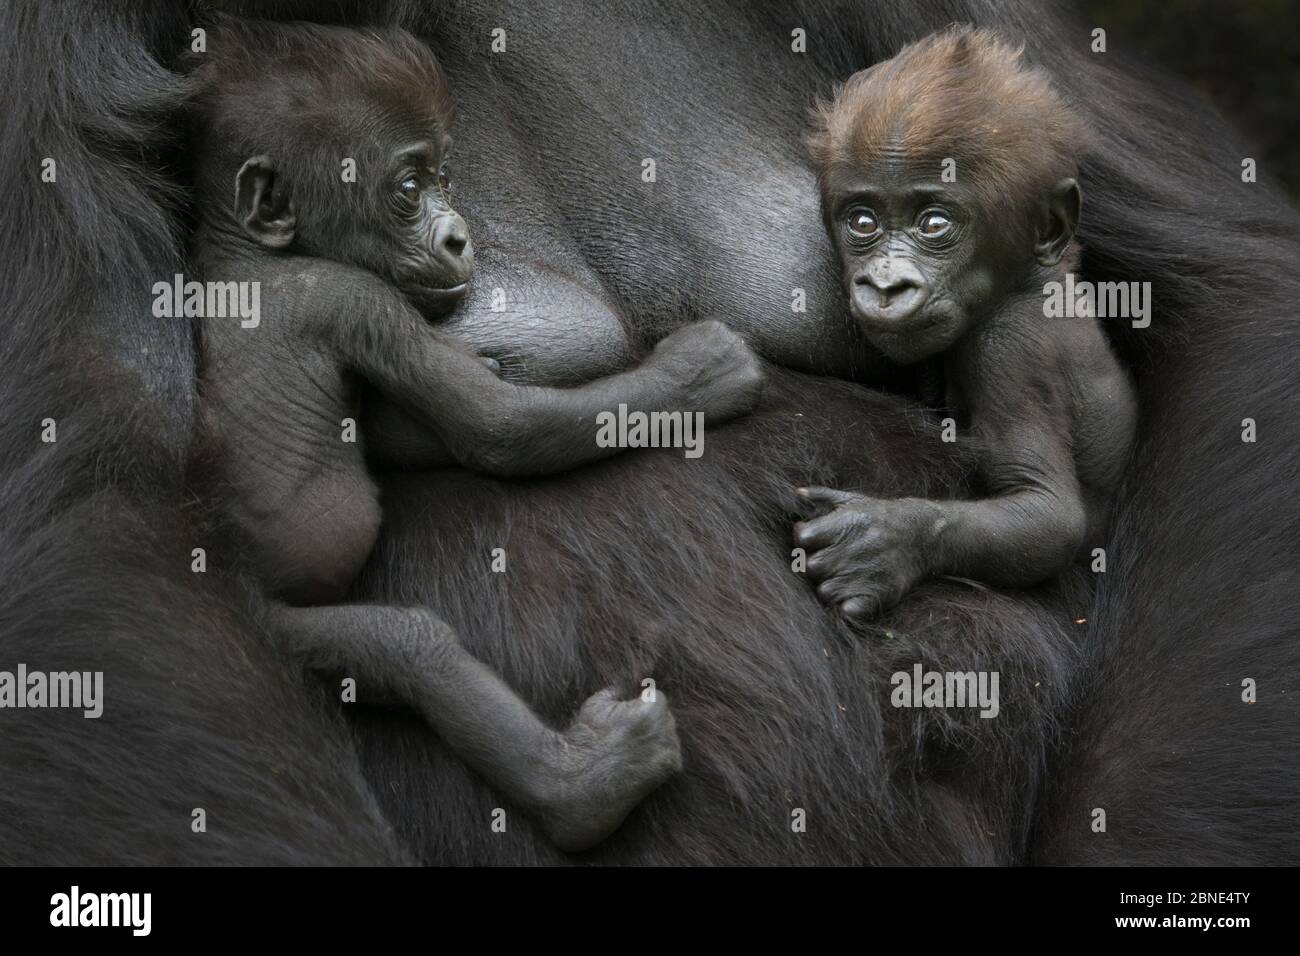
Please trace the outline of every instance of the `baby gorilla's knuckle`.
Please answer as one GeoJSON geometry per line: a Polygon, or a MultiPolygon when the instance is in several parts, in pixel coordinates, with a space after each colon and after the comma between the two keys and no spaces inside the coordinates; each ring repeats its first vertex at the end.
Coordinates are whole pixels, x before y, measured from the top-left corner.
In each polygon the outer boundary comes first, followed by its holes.
{"type": "Polygon", "coordinates": [[[398,616],[398,627],[406,633],[414,637],[456,641],[454,633],[447,623],[427,608],[415,606],[408,606],[394,609],[394,613],[398,616]]]}
{"type": "Polygon", "coordinates": [[[648,700],[644,697],[638,698],[644,703],[656,714],[659,719],[672,719],[671,709],[669,705],[668,696],[661,690],[655,687],[653,699],[648,700]]]}
{"type": "Polygon", "coordinates": [[[746,350],[742,360],[742,365],[739,377],[743,388],[753,396],[760,394],[766,383],[766,376],[763,368],[756,356],[746,350]]]}
{"type": "Polygon", "coordinates": [[[596,723],[605,720],[620,704],[617,698],[617,692],[612,688],[606,688],[594,694],[585,701],[579,711],[579,719],[585,722],[596,723]]]}
{"type": "Polygon", "coordinates": [[[638,702],[639,706],[635,712],[633,728],[640,738],[654,740],[665,739],[676,736],[676,727],[674,718],[666,706],[659,703],[638,702]]]}
{"type": "Polygon", "coordinates": [[[871,557],[880,556],[887,548],[887,541],[885,533],[878,527],[862,522],[857,523],[857,529],[854,539],[856,550],[859,554],[871,557]]]}

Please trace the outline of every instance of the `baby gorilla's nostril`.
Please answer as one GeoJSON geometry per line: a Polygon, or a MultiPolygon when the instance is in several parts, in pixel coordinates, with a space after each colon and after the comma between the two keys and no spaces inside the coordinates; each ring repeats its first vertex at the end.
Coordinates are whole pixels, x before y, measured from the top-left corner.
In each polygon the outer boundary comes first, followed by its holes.
{"type": "Polygon", "coordinates": [[[919,284],[910,276],[895,274],[890,274],[883,276],[867,276],[865,281],[882,294],[885,298],[889,298],[909,288],[915,288],[919,284]]]}
{"type": "Polygon", "coordinates": [[[910,300],[910,293],[916,292],[919,288],[917,284],[908,280],[898,280],[883,286],[877,286],[884,305],[888,307],[898,301],[910,300]]]}
{"type": "Polygon", "coordinates": [[[463,252],[467,243],[467,236],[463,235],[453,234],[446,237],[443,244],[446,249],[452,254],[459,257],[463,252]]]}
{"type": "Polygon", "coordinates": [[[909,260],[898,256],[881,256],[868,262],[854,278],[855,285],[870,287],[878,296],[877,307],[884,309],[893,309],[901,304],[909,306],[916,304],[924,289],[924,278],[915,264],[909,260]]]}

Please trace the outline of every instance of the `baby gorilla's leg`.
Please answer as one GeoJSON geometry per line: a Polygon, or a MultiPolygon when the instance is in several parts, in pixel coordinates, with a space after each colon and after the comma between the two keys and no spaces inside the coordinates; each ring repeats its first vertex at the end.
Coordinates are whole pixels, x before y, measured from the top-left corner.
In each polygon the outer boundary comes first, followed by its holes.
{"type": "Polygon", "coordinates": [[[552,730],[492,671],[464,650],[447,624],[425,609],[375,605],[347,605],[301,608],[274,606],[272,627],[314,669],[356,678],[361,699],[402,702],[422,713],[449,746],[496,787],[537,816],[555,845],[570,852],[588,848],[613,832],[640,801],[681,766],[680,747],[667,699],[619,701],[612,690],[601,691],[585,702],[571,726],[563,733],[552,730]]]}
{"type": "Polygon", "coordinates": [[[357,463],[326,470],[300,488],[268,518],[261,511],[243,517],[242,524],[249,539],[254,543],[259,575],[269,593],[295,604],[329,604],[341,599],[364,565],[375,543],[382,518],[376,485],[357,463]]]}

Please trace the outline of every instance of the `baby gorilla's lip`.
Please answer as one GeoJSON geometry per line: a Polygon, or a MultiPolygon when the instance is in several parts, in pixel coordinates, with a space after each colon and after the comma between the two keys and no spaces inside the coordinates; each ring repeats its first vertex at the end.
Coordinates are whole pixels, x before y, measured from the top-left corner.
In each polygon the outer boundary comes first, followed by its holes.
{"type": "Polygon", "coordinates": [[[941,317],[926,313],[924,308],[928,295],[910,295],[903,301],[896,297],[889,305],[882,305],[876,302],[864,303],[855,298],[851,305],[855,317],[874,331],[897,334],[913,332],[927,328],[937,323],[941,317]]]}
{"type": "Polygon", "coordinates": [[[468,288],[468,282],[463,282],[454,286],[446,287],[438,287],[409,284],[402,287],[404,293],[426,305],[449,307],[455,305],[465,294],[468,288]]]}
{"type": "Polygon", "coordinates": [[[463,295],[468,287],[468,282],[462,282],[456,285],[447,287],[422,286],[416,287],[428,292],[447,294],[463,295]]]}

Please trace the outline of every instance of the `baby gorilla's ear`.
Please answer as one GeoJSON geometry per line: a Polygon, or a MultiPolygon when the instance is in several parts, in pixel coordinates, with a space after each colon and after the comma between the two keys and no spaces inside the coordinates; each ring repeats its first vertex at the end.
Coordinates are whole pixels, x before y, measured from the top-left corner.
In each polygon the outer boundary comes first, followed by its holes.
{"type": "Polygon", "coordinates": [[[235,216],[249,236],[265,247],[278,249],[288,246],[294,238],[296,222],[292,204],[285,190],[277,187],[277,179],[273,163],[268,156],[255,156],[247,160],[239,170],[236,181],[235,216]]]}
{"type": "Polygon", "coordinates": [[[1037,211],[1035,254],[1037,261],[1044,266],[1057,265],[1074,235],[1080,218],[1082,198],[1080,189],[1075,179],[1067,178],[1061,180],[1044,195],[1037,211]]]}

